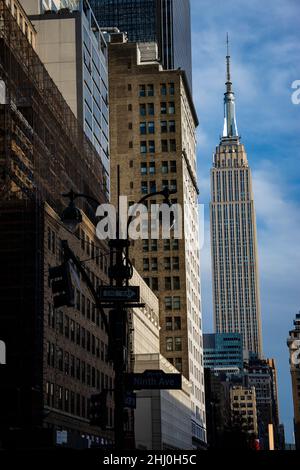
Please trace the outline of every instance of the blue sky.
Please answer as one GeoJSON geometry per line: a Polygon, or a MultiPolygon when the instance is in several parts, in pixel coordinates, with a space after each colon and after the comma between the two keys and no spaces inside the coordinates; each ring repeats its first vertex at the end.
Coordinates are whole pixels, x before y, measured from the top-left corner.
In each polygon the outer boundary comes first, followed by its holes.
{"type": "Polygon", "coordinates": [[[204,329],[207,333],[213,330],[209,225],[209,201],[210,197],[209,176],[213,152],[218,143],[223,124],[223,100],[225,76],[226,32],[230,35],[232,63],[232,75],[236,99],[238,129],[246,148],[253,176],[254,192],[258,229],[259,259],[264,349],[265,356],[275,358],[278,366],[279,382],[280,417],[286,428],[286,441],[291,442],[293,438],[293,414],[291,388],[286,340],[295,315],[300,309],[300,255],[299,244],[300,222],[300,105],[291,104],[292,83],[300,78],[300,31],[299,26],[300,0],[191,0],[192,11],[193,79],[194,97],[200,121],[198,132],[198,168],[201,202],[205,204],[206,221],[205,228],[205,243],[201,254],[202,288],[204,329]]]}

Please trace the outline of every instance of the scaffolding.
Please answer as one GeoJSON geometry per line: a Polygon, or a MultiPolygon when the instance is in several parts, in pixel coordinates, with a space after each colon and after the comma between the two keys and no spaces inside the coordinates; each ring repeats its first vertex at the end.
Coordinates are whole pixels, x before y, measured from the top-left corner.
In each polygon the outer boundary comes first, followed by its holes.
{"type": "MultiPolygon", "coordinates": [[[[4,0],[0,0],[0,81],[5,90],[5,98],[0,104],[0,200],[21,198],[34,199],[40,202],[46,201],[57,211],[61,210],[63,203],[61,194],[71,189],[77,192],[89,194],[102,203],[106,200],[107,192],[104,169],[100,157],[48,73],[45,67],[23,33],[4,0]]],[[[91,207],[89,201],[81,201],[81,209],[94,221],[95,207],[91,207]]]]}

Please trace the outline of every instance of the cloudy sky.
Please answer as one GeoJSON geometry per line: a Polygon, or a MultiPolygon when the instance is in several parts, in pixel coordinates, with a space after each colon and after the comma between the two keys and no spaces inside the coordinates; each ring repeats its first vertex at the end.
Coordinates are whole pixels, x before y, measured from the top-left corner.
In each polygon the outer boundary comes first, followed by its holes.
{"type": "Polygon", "coordinates": [[[236,97],[238,129],[246,148],[253,175],[254,193],[258,226],[259,258],[264,345],[265,356],[276,358],[279,374],[279,392],[281,421],[285,424],[287,441],[292,442],[293,414],[287,347],[286,340],[295,315],[300,309],[300,251],[299,247],[300,217],[300,105],[291,104],[292,83],[300,78],[300,32],[299,28],[300,0],[191,0],[192,12],[193,63],[194,69],[193,81],[194,95],[200,121],[198,132],[198,169],[201,193],[201,202],[205,204],[206,222],[204,247],[202,251],[202,287],[204,328],[206,332],[213,332],[210,246],[209,241],[209,200],[210,196],[209,177],[213,151],[218,144],[223,125],[223,98],[225,77],[226,33],[230,35],[232,63],[232,75],[236,97]]]}

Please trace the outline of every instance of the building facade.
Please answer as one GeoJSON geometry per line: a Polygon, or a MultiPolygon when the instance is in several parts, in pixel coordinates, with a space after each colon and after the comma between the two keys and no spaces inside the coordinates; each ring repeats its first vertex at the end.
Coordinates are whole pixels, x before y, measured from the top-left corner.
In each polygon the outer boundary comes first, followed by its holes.
{"type": "Polygon", "coordinates": [[[289,336],[287,343],[289,349],[290,355],[290,367],[292,384],[292,388],[294,408],[294,426],[296,449],[300,451],[300,313],[297,313],[294,322],[294,328],[290,331],[289,336]]]}
{"type": "MultiPolygon", "coordinates": [[[[190,383],[183,378],[182,390],[147,390],[137,391],[137,407],[135,411],[135,441],[137,449],[159,450],[170,449],[192,449],[192,441],[190,419],[190,383]]],[[[147,306],[143,308],[133,309],[131,320],[132,332],[131,336],[133,359],[133,370],[138,374],[150,369],[161,370],[167,373],[179,373],[160,353],[159,300],[135,270],[130,284],[140,286],[141,300],[147,306]]]]}
{"type": "MultiPolygon", "coordinates": [[[[84,221],[76,234],[69,233],[62,224],[59,215],[67,202],[60,195],[71,189],[82,194],[88,186],[89,194],[101,202],[108,202],[103,183],[104,169],[99,156],[37,55],[14,14],[2,0],[0,4],[1,27],[0,32],[0,79],[5,85],[5,101],[0,104],[1,228],[1,250],[0,291],[2,306],[0,316],[1,336],[7,347],[6,367],[1,369],[0,388],[1,442],[3,446],[49,446],[61,444],[73,447],[106,446],[112,444],[114,438],[112,430],[104,430],[91,426],[89,420],[89,402],[91,395],[105,388],[113,388],[114,373],[106,355],[108,341],[103,322],[90,293],[80,279],[76,288],[75,307],[54,309],[48,268],[58,266],[62,261],[61,240],[66,240],[78,258],[87,260],[84,267],[95,287],[107,282],[107,246],[96,238],[94,209],[88,201],[78,201],[84,221]]],[[[109,426],[113,426],[113,397],[110,393],[107,401],[109,426]]],[[[23,21],[31,22],[27,17],[23,21]]]]}
{"type": "Polygon", "coordinates": [[[105,184],[109,194],[109,173],[110,169],[109,152],[109,127],[107,49],[107,45],[88,1],[79,0],[75,2],[58,2],[49,11],[44,3],[39,0],[22,0],[23,4],[36,31],[36,49],[49,74],[57,86],[76,117],[82,125],[86,134],[94,146],[100,157],[105,170],[105,184]]]}
{"type": "Polygon", "coordinates": [[[204,359],[204,367],[210,369],[220,372],[226,372],[231,373],[235,372],[240,373],[243,371],[243,349],[242,338],[239,333],[221,333],[219,334],[204,334],[203,337],[204,359]]]}
{"type": "Polygon", "coordinates": [[[256,403],[256,392],[254,387],[234,386],[230,388],[230,399],[231,419],[233,427],[236,425],[244,431],[251,435],[254,439],[258,434],[257,412],[256,403]]]}
{"type": "Polygon", "coordinates": [[[159,58],[164,68],[168,70],[180,68],[185,70],[191,90],[192,88],[192,70],[191,49],[190,0],[91,0],[91,4],[96,16],[98,22],[102,28],[109,27],[117,27],[121,31],[127,33],[130,42],[136,42],[145,43],[156,42],[159,50],[159,58]]]}
{"type": "Polygon", "coordinates": [[[245,358],[249,357],[253,353],[262,356],[262,341],[260,297],[258,267],[256,224],[251,172],[244,146],[240,141],[237,129],[235,113],[235,102],[230,73],[230,58],[228,54],[227,59],[227,78],[224,105],[224,128],[223,135],[213,157],[213,167],[211,173],[211,203],[210,207],[211,225],[211,242],[212,260],[214,317],[215,329],[216,333],[241,333],[245,358]]]}
{"type": "MultiPolygon", "coordinates": [[[[136,240],[130,249],[132,260],[137,270],[160,299],[160,336],[161,354],[192,383],[191,393],[193,433],[195,440],[201,442],[205,442],[205,418],[201,312],[200,299],[199,256],[196,170],[195,133],[197,119],[183,71],[164,71],[157,62],[142,63],[141,52],[137,44],[123,42],[125,37],[121,35],[120,43],[112,41],[109,47],[109,70],[111,138],[111,178],[115,182],[118,166],[120,167],[120,193],[128,197],[128,207],[140,200],[145,194],[157,191],[167,187],[176,191],[172,201],[190,207],[188,225],[192,229],[181,239],[150,239],[136,240]]],[[[117,194],[116,189],[112,191],[112,203],[117,204],[117,194]]],[[[157,202],[162,203],[156,198],[149,201],[148,208],[157,202]]]]}

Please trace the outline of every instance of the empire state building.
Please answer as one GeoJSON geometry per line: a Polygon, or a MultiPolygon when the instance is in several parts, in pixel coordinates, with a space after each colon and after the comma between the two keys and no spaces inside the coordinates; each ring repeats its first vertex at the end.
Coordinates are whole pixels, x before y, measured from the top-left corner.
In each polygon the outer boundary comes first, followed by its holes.
{"type": "Polygon", "coordinates": [[[258,266],[256,222],[251,171],[249,166],[246,152],[238,133],[236,121],[235,106],[235,98],[232,86],[229,51],[227,51],[227,78],[224,102],[224,126],[223,135],[213,157],[213,167],[211,171],[211,202],[210,207],[211,229],[212,268],[213,278],[213,296],[215,331],[219,333],[237,332],[242,334],[245,359],[254,353],[261,357],[262,351],[261,316],[258,266]]]}

